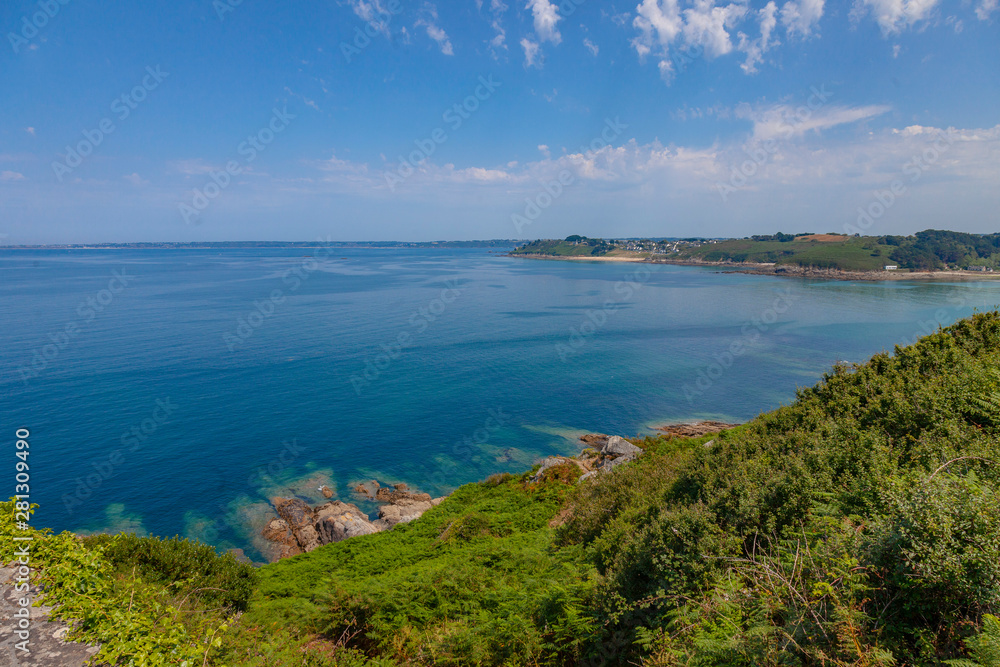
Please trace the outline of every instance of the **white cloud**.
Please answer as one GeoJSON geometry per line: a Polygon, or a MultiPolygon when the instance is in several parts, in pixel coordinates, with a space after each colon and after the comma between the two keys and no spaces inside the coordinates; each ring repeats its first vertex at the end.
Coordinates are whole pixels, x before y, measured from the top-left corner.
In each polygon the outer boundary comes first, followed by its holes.
{"type": "Polygon", "coordinates": [[[772,1],[759,11],[761,38],[750,41],[744,33],[739,33],[739,50],[747,54],[745,62],[740,66],[746,74],[757,73],[757,65],[762,62],[764,53],[774,46],[778,45],[777,40],[771,41],[772,33],[777,23],[776,14],[778,6],[772,1]]]}
{"type": "Polygon", "coordinates": [[[178,160],[167,163],[173,170],[186,176],[197,176],[209,174],[217,167],[207,163],[201,159],[197,158],[195,159],[178,160]]]}
{"type": "Polygon", "coordinates": [[[977,18],[982,21],[987,21],[992,13],[997,10],[1000,1],[996,0],[981,0],[975,11],[977,18]]]}
{"type": "Polygon", "coordinates": [[[536,61],[539,49],[539,45],[527,38],[523,38],[520,43],[524,51],[525,57],[525,67],[531,67],[536,65],[536,61]]]}
{"type": "Polygon", "coordinates": [[[593,54],[591,55],[597,56],[599,51],[599,47],[588,38],[584,38],[583,43],[586,48],[593,54]]]}
{"type": "Polygon", "coordinates": [[[438,14],[435,6],[428,2],[423,7],[423,16],[415,22],[414,27],[424,27],[427,35],[437,43],[441,51],[445,55],[454,55],[453,46],[447,34],[438,24],[438,14]]]}
{"type": "Polygon", "coordinates": [[[35,136],[35,132],[36,132],[34,127],[26,127],[25,130],[29,135],[35,136]]]}
{"type": "Polygon", "coordinates": [[[762,108],[753,108],[745,105],[737,109],[737,116],[751,120],[753,124],[752,140],[763,141],[775,139],[794,139],[811,132],[817,132],[837,126],[869,119],[884,114],[890,110],[888,106],[874,105],[855,107],[820,106],[811,111],[806,106],[796,107],[788,105],[774,105],[762,108]]]}
{"type": "Polygon", "coordinates": [[[417,26],[424,25],[427,35],[432,39],[437,42],[441,50],[444,55],[454,55],[453,47],[447,34],[443,29],[431,22],[421,20],[417,22],[417,26]]]}
{"type": "Polygon", "coordinates": [[[134,173],[123,176],[123,179],[128,182],[135,186],[146,186],[150,184],[150,182],[141,178],[141,177],[138,173],[132,172],[134,173]]]}
{"type": "Polygon", "coordinates": [[[694,6],[683,11],[685,21],[683,32],[686,43],[690,46],[703,48],[706,56],[713,58],[729,53],[733,49],[728,30],[747,14],[746,5],[733,3],[723,7],[714,5],[714,0],[695,0],[694,6]]]}
{"type": "Polygon", "coordinates": [[[884,36],[897,34],[921,21],[928,19],[940,0],[856,0],[851,15],[853,20],[857,21],[862,17],[870,13],[877,22],[881,29],[884,36]]]}
{"type": "Polygon", "coordinates": [[[643,0],[637,8],[637,15],[633,21],[633,26],[639,30],[641,34],[632,41],[633,45],[642,57],[650,52],[656,42],[662,47],[669,47],[680,34],[683,27],[683,22],[678,5],[678,0],[653,0],[643,0]]]}
{"type": "Polygon", "coordinates": [[[491,25],[496,33],[492,40],[490,42],[491,49],[495,58],[496,58],[500,49],[507,50],[505,39],[506,33],[502,26],[498,20],[494,20],[491,25]]]}
{"type": "Polygon", "coordinates": [[[814,27],[818,25],[819,21],[823,15],[825,0],[790,0],[783,5],[781,12],[781,21],[789,36],[799,35],[804,38],[811,35],[814,27]]]}
{"type": "Polygon", "coordinates": [[[387,9],[381,0],[348,0],[349,3],[355,14],[362,20],[371,24],[376,31],[382,33],[386,38],[390,37],[389,27],[386,18],[392,16],[391,12],[387,9]]]}
{"type": "Polygon", "coordinates": [[[540,42],[548,41],[558,45],[561,41],[561,36],[556,25],[562,18],[559,14],[557,6],[546,0],[529,0],[526,8],[532,9],[534,28],[540,42]]]}
{"type": "Polygon", "coordinates": [[[544,144],[541,144],[536,148],[547,158],[551,157],[551,154],[549,146],[544,144]]]}
{"type": "Polygon", "coordinates": [[[22,173],[8,170],[0,171],[0,181],[17,181],[24,180],[25,178],[22,173]]]}

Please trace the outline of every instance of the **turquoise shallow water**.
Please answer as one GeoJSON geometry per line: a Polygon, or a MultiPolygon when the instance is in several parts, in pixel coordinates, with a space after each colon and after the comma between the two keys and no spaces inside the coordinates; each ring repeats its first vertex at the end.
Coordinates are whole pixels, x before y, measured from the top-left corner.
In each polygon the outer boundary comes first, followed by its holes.
{"type": "Polygon", "coordinates": [[[987,283],[930,284],[806,281],[722,273],[703,268],[518,260],[482,250],[334,249],[319,250],[0,251],[0,426],[11,457],[6,494],[14,494],[14,429],[31,429],[31,498],[42,505],[35,522],[58,529],[134,529],[162,535],[188,535],[258,555],[254,537],[269,495],[295,493],[318,503],[320,484],[330,485],[343,499],[358,502],[350,490],[360,480],[403,481],[435,495],[499,471],[521,471],[544,454],[577,452],[575,437],[583,431],[638,434],[662,422],[695,418],[743,420],[792,400],[797,387],[813,384],[836,360],[859,361],[973,312],[1000,304],[1000,285],[987,283]]]}

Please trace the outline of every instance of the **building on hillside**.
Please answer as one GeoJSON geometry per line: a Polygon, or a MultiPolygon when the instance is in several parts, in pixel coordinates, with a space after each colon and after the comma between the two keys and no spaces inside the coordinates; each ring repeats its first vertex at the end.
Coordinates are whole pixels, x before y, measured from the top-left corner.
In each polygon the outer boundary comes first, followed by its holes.
{"type": "Polygon", "coordinates": [[[898,265],[884,265],[884,270],[888,271],[892,270],[896,270],[898,269],[898,265]]]}

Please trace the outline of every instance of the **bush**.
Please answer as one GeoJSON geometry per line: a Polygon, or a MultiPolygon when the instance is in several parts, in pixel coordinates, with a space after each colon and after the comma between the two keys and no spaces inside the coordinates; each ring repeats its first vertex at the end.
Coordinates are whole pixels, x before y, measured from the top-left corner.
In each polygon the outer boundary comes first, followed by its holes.
{"type": "Polygon", "coordinates": [[[121,573],[133,573],[148,582],[174,587],[175,590],[189,592],[210,606],[229,608],[236,611],[245,611],[256,585],[257,571],[252,565],[238,561],[232,554],[219,555],[213,547],[177,537],[170,539],[151,537],[140,537],[134,534],[98,535],[85,538],[85,543],[93,547],[101,547],[107,560],[121,573]]]}

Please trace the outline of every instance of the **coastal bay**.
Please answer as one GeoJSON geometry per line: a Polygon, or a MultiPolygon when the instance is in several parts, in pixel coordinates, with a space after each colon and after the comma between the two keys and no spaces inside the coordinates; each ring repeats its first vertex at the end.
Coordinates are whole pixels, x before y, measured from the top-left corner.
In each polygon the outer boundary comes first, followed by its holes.
{"type": "Polygon", "coordinates": [[[857,282],[720,273],[716,268],[605,262],[524,262],[483,249],[371,248],[328,249],[13,250],[0,252],[5,304],[9,304],[0,408],[48,443],[37,453],[39,521],[58,530],[126,530],[196,538],[224,549],[241,547],[252,560],[265,560],[256,541],[277,497],[297,497],[314,507],[337,500],[355,504],[374,521],[380,505],[352,492],[360,482],[403,483],[434,498],[498,472],[520,473],[548,456],[576,456],[582,433],[651,434],[662,424],[701,420],[739,423],[794,398],[796,388],[813,383],[836,362],[861,360],[1000,302],[1000,286],[990,282],[857,282]],[[115,271],[136,277],[90,318],[86,299],[101,300],[115,271]],[[78,333],[63,341],[68,324],[78,333]]]}

